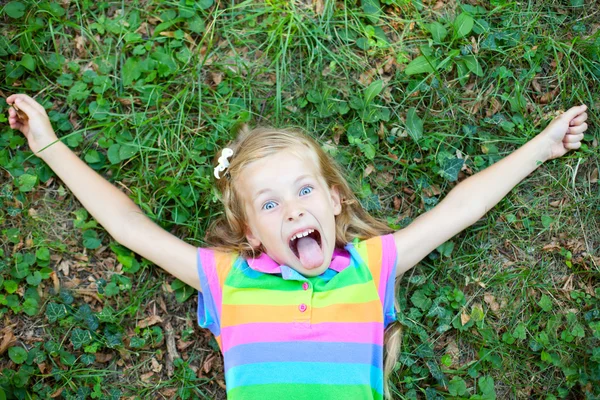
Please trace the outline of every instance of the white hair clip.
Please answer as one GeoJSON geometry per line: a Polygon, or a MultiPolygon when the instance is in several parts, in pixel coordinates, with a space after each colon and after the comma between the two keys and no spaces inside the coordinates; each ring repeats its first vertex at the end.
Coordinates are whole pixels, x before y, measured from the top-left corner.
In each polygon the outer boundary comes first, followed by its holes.
{"type": "Polygon", "coordinates": [[[214,175],[216,179],[220,179],[220,178],[219,174],[229,167],[229,162],[227,158],[233,155],[233,150],[229,148],[223,148],[221,155],[218,160],[219,165],[218,166],[214,168],[214,175]]]}

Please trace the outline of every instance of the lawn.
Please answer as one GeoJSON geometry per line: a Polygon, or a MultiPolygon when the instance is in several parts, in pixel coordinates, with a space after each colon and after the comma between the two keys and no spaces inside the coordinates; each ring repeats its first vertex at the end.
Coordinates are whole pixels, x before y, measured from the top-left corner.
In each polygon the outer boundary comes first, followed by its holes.
{"type": "Polygon", "coordinates": [[[23,1],[0,2],[0,382],[0,399],[171,399],[225,399],[222,358],[210,333],[197,326],[195,291],[114,241],[42,161],[31,154],[23,135],[8,128],[6,97],[15,92],[27,93],[44,105],[59,137],[88,164],[132,198],[160,226],[198,247],[212,218],[222,212],[213,185],[211,160],[240,124],[300,127],[311,133],[342,166],[364,207],[396,230],[405,227],[420,214],[435,206],[456,184],[491,165],[534,137],[555,115],[578,103],[588,104],[589,124],[581,149],[541,165],[481,220],[427,256],[397,284],[404,343],[392,378],[395,399],[465,398],[470,399],[600,399],[600,190],[599,185],[600,15],[597,3],[580,0],[543,1],[327,0],[218,2],[210,1],[23,1]]]}

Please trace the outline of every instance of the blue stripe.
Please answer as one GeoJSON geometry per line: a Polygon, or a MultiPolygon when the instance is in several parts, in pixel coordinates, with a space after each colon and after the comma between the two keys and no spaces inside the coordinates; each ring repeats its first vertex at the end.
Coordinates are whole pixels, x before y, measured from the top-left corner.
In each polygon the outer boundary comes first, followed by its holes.
{"type": "MultiPolygon", "coordinates": [[[[384,329],[393,322],[397,320],[394,302],[397,258],[398,258],[395,242],[392,234],[381,237],[383,242],[388,242],[381,245],[388,244],[392,250],[393,248],[393,263],[386,284],[386,290],[384,295],[385,299],[382,299],[384,316],[384,329]]],[[[383,254],[383,262],[389,261],[391,254],[383,254]]]]}
{"type": "Polygon", "coordinates": [[[349,385],[369,385],[379,393],[383,394],[383,371],[370,365],[360,364],[320,363],[298,363],[283,363],[262,363],[242,365],[229,370],[225,375],[227,389],[231,390],[237,387],[265,384],[278,384],[293,383],[316,384],[349,385]]]}
{"type": "Polygon", "coordinates": [[[220,336],[220,326],[218,313],[213,298],[204,269],[201,264],[200,249],[197,249],[197,267],[202,291],[198,293],[198,301],[197,314],[199,326],[208,329],[216,336],[220,336]]]}
{"type": "MultiPolygon", "coordinates": [[[[384,328],[388,327],[391,323],[397,320],[395,307],[394,303],[395,287],[395,268],[393,268],[388,279],[387,283],[383,308],[384,316],[384,328]]],[[[394,260],[394,266],[395,264],[396,260],[394,260]]]]}
{"type": "Polygon", "coordinates": [[[238,345],[228,350],[225,357],[225,366],[226,370],[245,364],[279,362],[307,362],[364,364],[371,365],[374,367],[382,368],[383,347],[379,345],[368,343],[315,342],[311,341],[295,341],[293,342],[267,342],[238,345]]]}

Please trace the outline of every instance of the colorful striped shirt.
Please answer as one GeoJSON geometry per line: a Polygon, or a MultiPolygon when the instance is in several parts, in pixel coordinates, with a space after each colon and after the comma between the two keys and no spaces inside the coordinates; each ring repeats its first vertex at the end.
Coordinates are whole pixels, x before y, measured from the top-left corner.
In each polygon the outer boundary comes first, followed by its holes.
{"type": "Polygon", "coordinates": [[[383,340],[385,327],[395,320],[394,289],[396,250],[392,234],[355,242],[335,251],[330,267],[321,276],[305,277],[290,267],[278,264],[265,254],[253,259],[245,259],[234,253],[226,253],[203,248],[198,249],[198,268],[202,290],[199,294],[198,307],[199,325],[210,330],[214,335],[223,354],[228,399],[260,400],[284,398],[297,399],[383,399],[383,340]]]}

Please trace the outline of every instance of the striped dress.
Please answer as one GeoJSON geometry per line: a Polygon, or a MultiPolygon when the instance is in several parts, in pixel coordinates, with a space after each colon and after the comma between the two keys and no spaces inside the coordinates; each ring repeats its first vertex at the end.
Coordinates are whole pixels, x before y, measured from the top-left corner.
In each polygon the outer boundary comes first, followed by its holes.
{"type": "Polygon", "coordinates": [[[199,325],[210,330],[214,335],[224,356],[225,376],[228,399],[260,400],[269,399],[383,399],[383,340],[385,327],[395,319],[393,287],[395,276],[396,252],[393,235],[385,235],[360,242],[356,240],[335,252],[330,267],[321,276],[305,277],[288,266],[277,264],[265,254],[255,259],[245,259],[234,253],[226,253],[202,248],[198,249],[198,268],[202,290],[199,294],[198,307],[199,325]]]}

